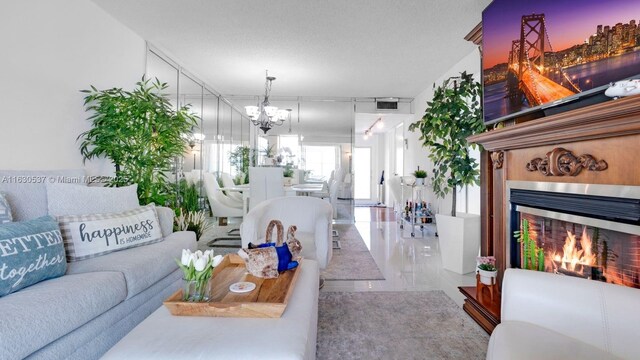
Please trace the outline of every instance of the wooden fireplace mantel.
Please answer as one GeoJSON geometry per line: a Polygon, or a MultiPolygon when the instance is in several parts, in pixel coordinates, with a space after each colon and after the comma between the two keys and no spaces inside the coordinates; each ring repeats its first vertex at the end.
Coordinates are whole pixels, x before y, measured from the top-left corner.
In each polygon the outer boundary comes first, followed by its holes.
{"type": "Polygon", "coordinates": [[[469,137],[468,140],[473,143],[479,143],[488,151],[500,151],[546,145],[622,136],[640,133],[640,96],[633,96],[586,107],[512,126],[469,137]]]}
{"type": "MultiPolygon", "coordinates": [[[[481,153],[481,251],[484,256],[496,256],[496,265],[499,271],[498,280],[499,286],[508,263],[506,248],[508,238],[506,225],[508,207],[507,194],[507,181],[551,182],[640,186],[640,167],[637,160],[640,155],[640,95],[605,102],[490,131],[467,138],[471,142],[481,144],[485,150],[481,153]]],[[[486,315],[490,311],[488,306],[482,311],[469,312],[472,317],[488,331],[493,331],[494,317],[486,315]]],[[[466,293],[467,299],[464,303],[469,306],[482,304],[466,293]]]]}

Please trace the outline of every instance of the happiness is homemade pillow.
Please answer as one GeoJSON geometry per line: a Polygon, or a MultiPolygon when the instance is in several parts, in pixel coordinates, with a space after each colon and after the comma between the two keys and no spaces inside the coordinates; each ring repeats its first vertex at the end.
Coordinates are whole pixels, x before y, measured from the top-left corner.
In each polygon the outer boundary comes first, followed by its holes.
{"type": "Polygon", "coordinates": [[[59,216],[57,219],[60,225],[68,262],[78,261],[96,257],[120,250],[154,243],[163,240],[155,205],[152,204],[119,213],[82,215],[75,215],[59,216]]]}

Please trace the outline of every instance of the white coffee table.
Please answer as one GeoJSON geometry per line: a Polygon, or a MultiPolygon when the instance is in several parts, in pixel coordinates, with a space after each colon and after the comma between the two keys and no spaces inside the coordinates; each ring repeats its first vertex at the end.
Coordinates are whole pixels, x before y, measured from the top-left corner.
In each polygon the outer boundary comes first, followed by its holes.
{"type": "Polygon", "coordinates": [[[103,359],[155,359],[234,359],[315,359],[317,331],[318,299],[318,285],[319,273],[317,261],[304,259],[301,264],[299,277],[286,309],[281,318],[236,318],[172,316],[163,305],[136,327],[104,355],[103,359]]]}

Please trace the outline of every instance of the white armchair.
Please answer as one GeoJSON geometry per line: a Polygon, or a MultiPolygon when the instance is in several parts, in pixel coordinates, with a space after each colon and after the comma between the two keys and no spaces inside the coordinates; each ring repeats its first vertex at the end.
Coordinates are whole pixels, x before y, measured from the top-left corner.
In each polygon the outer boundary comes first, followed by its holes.
{"type": "Polygon", "coordinates": [[[305,258],[317,259],[320,269],[325,269],[332,257],[331,235],[332,231],[332,208],[329,203],[320,199],[306,196],[290,196],[270,199],[263,202],[256,206],[245,215],[240,231],[242,242],[242,247],[246,248],[250,242],[256,244],[264,243],[266,229],[269,222],[275,219],[280,220],[286,230],[290,225],[297,225],[296,238],[301,242],[303,247],[301,255],[305,258]]]}
{"type": "Polygon", "coordinates": [[[640,359],[640,350],[638,343],[640,328],[640,290],[624,286],[535,271],[516,269],[508,269],[505,273],[503,282],[501,323],[494,330],[491,336],[487,353],[487,359],[505,360],[510,359],[640,359]]]}

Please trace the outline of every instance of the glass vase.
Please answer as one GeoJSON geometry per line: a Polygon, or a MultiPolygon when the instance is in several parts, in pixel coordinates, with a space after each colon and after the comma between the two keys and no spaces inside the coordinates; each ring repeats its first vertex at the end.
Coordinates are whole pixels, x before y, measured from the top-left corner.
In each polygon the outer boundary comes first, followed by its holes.
{"type": "Polygon", "coordinates": [[[183,279],[183,295],[182,300],[189,302],[205,302],[209,301],[210,297],[211,289],[211,278],[196,280],[189,280],[183,279]]]}

